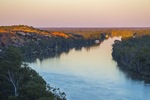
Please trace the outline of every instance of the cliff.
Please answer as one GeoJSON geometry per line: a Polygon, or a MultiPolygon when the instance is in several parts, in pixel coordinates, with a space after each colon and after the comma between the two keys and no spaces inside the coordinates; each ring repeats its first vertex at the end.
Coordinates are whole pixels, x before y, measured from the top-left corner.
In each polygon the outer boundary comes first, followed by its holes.
{"type": "Polygon", "coordinates": [[[19,25],[15,25],[13,26],[1,26],[0,29],[0,49],[5,48],[12,46],[14,46],[20,49],[25,56],[33,56],[41,54],[48,54],[53,52],[58,53],[69,50],[71,48],[79,48],[83,46],[89,46],[95,44],[96,39],[97,40],[102,41],[104,38],[104,36],[101,36],[99,32],[99,34],[86,34],[82,35],[78,34],[61,32],[56,32],[58,31],[52,32],[38,29],[31,27],[33,26],[19,25]],[[88,39],[87,37],[88,35],[88,39]]]}

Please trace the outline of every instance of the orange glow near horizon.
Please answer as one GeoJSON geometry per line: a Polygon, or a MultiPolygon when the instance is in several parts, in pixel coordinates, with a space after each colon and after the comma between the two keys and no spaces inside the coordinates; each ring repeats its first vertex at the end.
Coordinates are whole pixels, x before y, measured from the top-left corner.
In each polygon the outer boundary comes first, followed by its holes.
{"type": "Polygon", "coordinates": [[[48,27],[134,27],[138,26],[145,27],[149,27],[150,25],[150,0],[123,0],[125,1],[117,0],[1,0],[0,3],[0,14],[1,12],[0,21],[0,25],[5,25],[24,24],[39,27],[45,26],[48,27]]]}

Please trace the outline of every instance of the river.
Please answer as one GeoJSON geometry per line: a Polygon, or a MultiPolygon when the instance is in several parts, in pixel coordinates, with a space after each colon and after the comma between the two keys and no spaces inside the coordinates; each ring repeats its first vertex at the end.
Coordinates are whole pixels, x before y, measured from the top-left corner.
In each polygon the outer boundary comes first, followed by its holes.
{"type": "Polygon", "coordinates": [[[54,87],[59,87],[61,91],[65,92],[67,96],[67,100],[150,100],[150,85],[146,84],[142,81],[134,80],[127,75],[118,68],[117,63],[113,60],[111,55],[112,49],[112,45],[116,39],[119,40],[121,39],[118,37],[114,37],[103,41],[99,46],[94,46],[86,48],[84,48],[84,47],[80,50],[71,49],[68,53],[63,53],[59,56],[47,58],[41,61],[37,58],[35,62],[29,63],[29,66],[36,70],[47,82],[49,84],[54,87]]]}

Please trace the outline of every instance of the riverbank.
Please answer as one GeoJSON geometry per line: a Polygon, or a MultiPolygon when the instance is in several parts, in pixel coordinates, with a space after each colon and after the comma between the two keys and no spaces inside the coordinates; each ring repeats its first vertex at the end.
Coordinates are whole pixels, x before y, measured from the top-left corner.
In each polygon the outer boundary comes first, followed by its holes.
{"type": "Polygon", "coordinates": [[[145,76],[150,77],[150,35],[146,35],[142,36],[133,38],[123,39],[121,40],[123,41],[115,41],[115,44],[113,44],[113,50],[112,55],[114,60],[117,61],[119,67],[123,68],[123,69],[132,71],[144,77],[145,76]]]}
{"type": "Polygon", "coordinates": [[[51,32],[44,30],[37,29],[30,26],[23,25],[20,25],[16,26],[6,26],[0,27],[0,49],[6,48],[12,46],[19,48],[21,50],[24,57],[35,57],[41,55],[52,55],[59,54],[62,52],[67,52],[69,49],[74,48],[79,49],[84,46],[85,47],[93,45],[98,44],[106,38],[105,35],[107,34],[97,33],[93,33],[79,34],[72,33],[56,32],[58,31],[51,32]]]}
{"type": "Polygon", "coordinates": [[[57,53],[61,52],[62,51],[67,51],[72,48],[80,48],[84,46],[89,46],[93,45],[98,44],[105,39],[111,37],[119,36],[126,37],[135,37],[140,35],[149,34],[150,34],[150,29],[148,28],[38,28],[38,29],[31,26],[23,25],[15,25],[11,26],[0,26],[0,49],[5,47],[14,46],[20,48],[20,49],[25,57],[31,57],[45,54],[46,56],[47,54],[51,55],[50,52],[57,53]]]}

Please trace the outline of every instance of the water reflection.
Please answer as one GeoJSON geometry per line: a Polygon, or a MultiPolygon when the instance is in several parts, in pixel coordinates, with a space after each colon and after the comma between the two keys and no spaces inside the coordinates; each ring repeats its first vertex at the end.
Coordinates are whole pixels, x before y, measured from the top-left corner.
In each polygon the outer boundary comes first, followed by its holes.
{"type": "Polygon", "coordinates": [[[118,67],[120,70],[121,71],[125,74],[127,79],[137,81],[142,81],[146,84],[150,84],[150,77],[149,76],[145,76],[133,71],[128,70],[121,67],[118,67]]]}
{"type": "Polygon", "coordinates": [[[114,38],[108,38],[110,39],[104,41],[98,46],[94,46],[89,48],[85,47],[80,48],[80,50],[72,49],[67,53],[62,53],[57,57],[50,58],[39,60],[41,59],[35,59],[37,60],[29,64],[32,68],[39,72],[50,85],[58,87],[62,89],[67,95],[68,100],[149,100],[150,96],[149,94],[150,92],[150,87],[149,85],[145,85],[142,81],[134,81],[125,74],[117,67],[117,63],[113,60],[111,55],[112,51],[112,47],[111,45],[115,42],[113,41],[117,39],[121,39],[116,37],[114,38]]]}
{"type": "Polygon", "coordinates": [[[80,51],[83,49],[81,48],[86,48],[87,51],[91,50],[89,49],[96,46],[99,46],[102,41],[100,43],[96,44],[87,45],[83,46],[79,46],[72,48],[63,49],[62,51],[58,51],[50,52],[47,54],[43,54],[37,55],[30,57],[24,57],[23,61],[28,63],[35,62],[37,58],[38,59],[41,61],[47,59],[57,57],[58,58],[62,55],[60,54],[65,54],[63,53],[67,54],[73,49],[76,51],[80,51]]]}

